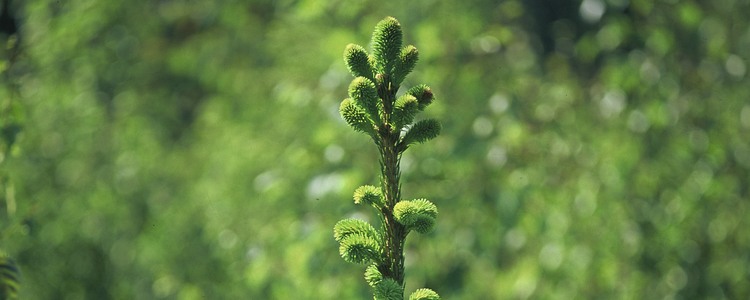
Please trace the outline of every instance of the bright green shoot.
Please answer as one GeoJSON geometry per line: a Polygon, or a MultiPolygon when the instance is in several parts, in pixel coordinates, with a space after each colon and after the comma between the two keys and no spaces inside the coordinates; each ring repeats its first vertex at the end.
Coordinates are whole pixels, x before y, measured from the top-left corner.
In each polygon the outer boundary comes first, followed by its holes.
{"type": "MultiPolygon", "coordinates": [[[[416,115],[427,107],[433,100],[433,93],[427,85],[422,84],[412,87],[400,97],[395,97],[402,82],[413,69],[418,59],[418,50],[413,46],[402,47],[402,27],[395,18],[387,17],[377,24],[372,37],[372,55],[361,46],[350,43],[345,49],[344,59],[350,72],[356,77],[349,86],[349,97],[341,102],[340,111],[343,118],[354,130],[368,135],[378,148],[380,156],[381,180],[379,187],[367,185],[359,187],[354,194],[354,203],[370,205],[376,210],[383,226],[378,230],[368,223],[357,219],[343,219],[334,226],[334,237],[340,244],[340,254],[345,261],[367,265],[364,278],[373,289],[374,300],[404,300],[404,245],[407,235],[412,231],[424,234],[432,230],[438,213],[437,207],[427,199],[402,200],[401,195],[399,163],[402,153],[415,143],[423,143],[438,136],[442,127],[437,120],[429,119],[414,122],[416,115]]],[[[410,295],[409,300],[431,300],[440,299],[439,294],[423,287],[410,295]]]]}

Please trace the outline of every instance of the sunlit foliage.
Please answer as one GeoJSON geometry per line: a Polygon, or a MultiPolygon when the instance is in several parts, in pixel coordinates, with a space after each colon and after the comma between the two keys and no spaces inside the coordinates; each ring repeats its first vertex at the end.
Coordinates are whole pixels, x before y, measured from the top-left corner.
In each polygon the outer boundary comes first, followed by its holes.
{"type": "Polygon", "coordinates": [[[362,271],[341,260],[330,229],[343,215],[366,220],[368,206],[351,206],[351,192],[364,183],[377,181],[377,153],[362,134],[352,132],[338,114],[351,78],[340,54],[351,41],[368,41],[374,23],[390,14],[400,21],[410,42],[419,48],[419,65],[402,84],[405,88],[427,81],[439,98],[422,114],[441,121],[443,132],[417,155],[406,152],[400,161],[405,200],[427,195],[440,209],[440,218],[429,236],[414,235],[406,244],[406,294],[428,285],[446,299],[662,299],[745,299],[749,297],[750,239],[750,106],[748,1],[641,0],[505,1],[182,1],[15,0],[9,6],[18,23],[18,35],[0,34],[0,246],[20,271],[19,298],[25,299],[369,299],[370,287],[361,283],[362,271]]]}

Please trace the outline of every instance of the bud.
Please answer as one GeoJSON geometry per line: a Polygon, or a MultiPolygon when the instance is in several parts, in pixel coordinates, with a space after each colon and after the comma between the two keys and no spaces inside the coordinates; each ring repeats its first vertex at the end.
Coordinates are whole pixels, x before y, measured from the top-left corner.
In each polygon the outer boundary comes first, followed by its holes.
{"type": "Polygon", "coordinates": [[[403,300],[403,289],[401,285],[391,278],[385,278],[375,286],[374,291],[374,299],[379,300],[403,300]]]}
{"type": "Polygon", "coordinates": [[[372,136],[376,135],[375,134],[375,130],[371,122],[368,118],[365,112],[360,108],[356,106],[350,98],[345,98],[341,103],[339,110],[342,117],[346,122],[349,125],[356,131],[362,132],[372,136]]]}
{"type": "Polygon", "coordinates": [[[348,92],[353,101],[359,108],[363,109],[375,124],[379,123],[378,97],[375,85],[370,79],[363,77],[357,77],[350,84],[348,92]]]}
{"type": "Polygon", "coordinates": [[[425,199],[416,199],[418,200],[405,201],[401,201],[394,206],[394,216],[397,221],[409,229],[424,234],[432,230],[438,213],[437,208],[433,203],[425,199]]]}
{"type": "Polygon", "coordinates": [[[393,124],[393,130],[399,130],[405,126],[412,123],[418,111],[418,103],[416,98],[409,94],[405,94],[396,100],[391,119],[391,121],[393,124]]]}
{"type": "Polygon", "coordinates": [[[361,46],[354,44],[350,44],[346,46],[344,53],[344,59],[348,69],[353,76],[358,77],[360,76],[372,79],[373,77],[373,71],[371,66],[369,57],[365,49],[361,46]]]}
{"type": "Polygon", "coordinates": [[[390,74],[398,58],[402,45],[402,39],[403,35],[400,23],[394,17],[387,17],[381,21],[376,25],[372,40],[373,52],[378,65],[379,71],[390,74]]]}
{"type": "Polygon", "coordinates": [[[434,138],[438,136],[441,130],[441,125],[437,120],[433,119],[428,119],[417,122],[407,131],[398,147],[403,151],[410,145],[414,143],[423,143],[434,138]]]}
{"type": "Polygon", "coordinates": [[[418,289],[410,295],[409,300],[440,300],[440,296],[435,292],[433,290],[426,288],[420,288],[422,289],[418,289]]]}
{"type": "Polygon", "coordinates": [[[424,84],[419,85],[415,86],[408,90],[407,93],[415,97],[419,104],[419,110],[421,111],[434,101],[434,96],[432,92],[430,87],[424,84]]]}
{"type": "Polygon", "coordinates": [[[396,62],[395,67],[393,73],[393,84],[398,87],[403,81],[408,74],[412,72],[418,60],[418,52],[415,46],[410,45],[401,50],[398,61],[396,62]]]}
{"type": "Polygon", "coordinates": [[[375,264],[373,264],[367,267],[364,275],[366,280],[371,287],[374,287],[378,285],[383,279],[383,275],[375,264]]]}
{"type": "Polygon", "coordinates": [[[354,263],[363,264],[378,260],[380,253],[380,247],[376,240],[368,236],[359,234],[355,234],[344,237],[340,242],[340,246],[339,250],[341,256],[345,261],[354,263]]]}
{"type": "Polygon", "coordinates": [[[382,206],[383,204],[382,194],[380,189],[374,186],[369,185],[365,185],[360,187],[356,189],[353,197],[355,204],[366,203],[378,207],[382,206]]]}

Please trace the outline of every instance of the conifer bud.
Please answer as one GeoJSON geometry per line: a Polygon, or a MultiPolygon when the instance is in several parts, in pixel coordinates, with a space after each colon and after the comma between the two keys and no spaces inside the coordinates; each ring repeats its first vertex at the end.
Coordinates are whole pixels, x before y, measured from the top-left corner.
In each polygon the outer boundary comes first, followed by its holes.
{"type": "Polygon", "coordinates": [[[378,99],[377,90],[374,83],[370,79],[363,77],[356,77],[351,83],[348,91],[355,104],[364,110],[373,122],[375,124],[380,123],[378,104],[378,99]]]}
{"type": "Polygon", "coordinates": [[[379,233],[368,223],[364,221],[357,219],[351,218],[341,220],[334,225],[334,237],[336,241],[341,242],[345,238],[350,235],[358,234],[367,236],[372,238],[378,240],[380,237],[379,233]]]}
{"type": "Polygon", "coordinates": [[[403,300],[403,287],[394,280],[390,278],[384,278],[380,283],[375,286],[374,293],[374,300],[403,300]]]}
{"type": "Polygon", "coordinates": [[[366,50],[362,46],[354,44],[348,44],[345,49],[344,54],[344,59],[347,67],[351,74],[357,77],[362,76],[371,79],[373,78],[373,70],[371,66],[370,58],[366,50]]]}
{"type": "Polygon", "coordinates": [[[415,86],[408,90],[407,93],[415,97],[419,104],[419,109],[420,111],[424,110],[427,106],[433,102],[434,96],[432,92],[430,87],[424,84],[419,85],[415,86]]]}
{"type": "Polygon", "coordinates": [[[423,143],[434,138],[438,136],[441,130],[441,125],[437,120],[431,119],[425,119],[427,120],[422,120],[414,124],[407,132],[404,136],[399,146],[403,149],[414,143],[423,143]]]}
{"type": "Polygon", "coordinates": [[[414,119],[418,111],[418,103],[416,98],[409,94],[405,94],[396,100],[392,115],[391,121],[393,124],[393,130],[400,130],[406,125],[410,124],[414,119]]]}
{"type": "Polygon", "coordinates": [[[342,220],[336,223],[334,227],[334,239],[340,243],[340,254],[343,259],[349,262],[358,263],[366,263],[379,260],[380,250],[380,234],[368,223],[364,221],[350,218],[342,220]]]}
{"type": "Polygon", "coordinates": [[[341,240],[339,249],[340,255],[345,261],[354,263],[363,264],[379,260],[380,251],[380,247],[376,240],[368,236],[359,234],[354,234],[345,237],[341,240]]]}
{"type": "Polygon", "coordinates": [[[425,199],[416,199],[418,200],[402,201],[394,205],[394,216],[397,221],[409,229],[424,234],[429,232],[434,225],[438,213],[437,208],[433,203],[425,199]]]}
{"type": "Polygon", "coordinates": [[[398,87],[403,81],[408,74],[412,72],[418,60],[418,52],[415,46],[410,45],[401,50],[398,61],[396,62],[393,74],[393,84],[398,87]]]}
{"type": "Polygon", "coordinates": [[[375,287],[376,286],[383,280],[383,276],[376,264],[373,264],[367,267],[364,275],[366,280],[371,287],[375,287]]]}
{"type": "Polygon", "coordinates": [[[345,98],[341,103],[339,110],[342,117],[346,122],[349,125],[356,131],[362,132],[372,136],[375,134],[375,130],[372,124],[368,118],[365,112],[360,108],[356,106],[350,98],[345,98]]]}
{"type": "Polygon", "coordinates": [[[365,185],[360,187],[356,189],[353,197],[355,204],[365,203],[378,207],[382,206],[383,204],[382,194],[380,189],[374,186],[369,185],[365,185]]]}
{"type": "Polygon", "coordinates": [[[372,41],[374,55],[378,63],[379,71],[389,74],[392,72],[393,67],[397,60],[402,46],[402,41],[403,35],[400,23],[394,17],[387,17],[378,23],[375,28],[372,41]]]}
{"type": "Polygon", "coordinates": [[[430,289],[426,288],[421,288],[419,289],[418,289],[410,295],[409,300],[440,300],[440,296],[437,293],[430,289]]]}

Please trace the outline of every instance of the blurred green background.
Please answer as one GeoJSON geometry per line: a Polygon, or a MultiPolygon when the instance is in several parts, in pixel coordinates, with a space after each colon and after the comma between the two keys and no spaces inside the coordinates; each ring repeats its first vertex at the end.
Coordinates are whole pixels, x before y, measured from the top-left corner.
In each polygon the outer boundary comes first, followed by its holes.
{"type": "Polygon", "coordinates": [[[750,0],[682,1],[633,0],[381,1],[15,0],[9,6],[20,31],[16,34],[0,33],[2,82],[0,89],[0,249],[15,258],[22,271],[22,299],[370,299],[362,267],[342,261],[332,234],[333,223],[346,216],[375,219],[372,211],[352,203],[351,194],[358,185],[378,183],[377,152],[367,137],[348,128],[337,113],[350,79],[341,57],[347,42],[367,46],[375,23],[386,16],[395,16],[404,27],[405,43],[418,47],[421,59],[404,86],[427,82],[438,97],[423,117],[440,118],[445,130],[435,141],[409,149],[402,159],[403,198],[428,197],[441,209],[435,232],[407,239],[407,294],[419,287],[433,288],[445,299],[745,299],[750,298],[750,27],[750,0]]]}

